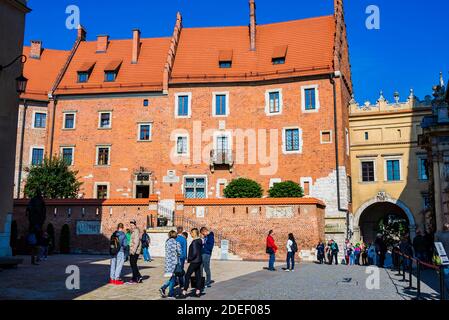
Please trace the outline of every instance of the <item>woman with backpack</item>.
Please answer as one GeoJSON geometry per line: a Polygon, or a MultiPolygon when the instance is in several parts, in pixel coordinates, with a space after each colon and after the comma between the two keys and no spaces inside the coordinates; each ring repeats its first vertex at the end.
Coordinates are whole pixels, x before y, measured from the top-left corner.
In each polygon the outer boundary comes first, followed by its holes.
{"type": "Polygon", "coordinates": [[[150,238],[146,230],[144,230],[142,236],[141,241],[142,245],[142,249],[144,260],[145,262],[149,262],[152,261],[149,250],[149,246],[151,242],[150,238]]]}
{"type": "Polygon", "coordinates": [[[298,247],[295,239],[293,233],[289,233],[286,248],[287,246],[287,260],[286,258],[287,263],[287,267],[285,271],[288,272],[294,272],[295,262],[295,255],[297,251],[298,253],[298,247]]]}
{"type": "Polygon", "coordinates": [[[169,288],[169,292],[168,297],[174,297],[174,290],[176,279],[180,272],[180,265],[181,247],[180,243],[176,241],[177,235],[176,231],[173,230],[168,233],[168,238],[165,244],[165,272],[164,277],[168,279],[162,286],[159,290],[162,298],[167,298],[166,289],[169,288]]]}

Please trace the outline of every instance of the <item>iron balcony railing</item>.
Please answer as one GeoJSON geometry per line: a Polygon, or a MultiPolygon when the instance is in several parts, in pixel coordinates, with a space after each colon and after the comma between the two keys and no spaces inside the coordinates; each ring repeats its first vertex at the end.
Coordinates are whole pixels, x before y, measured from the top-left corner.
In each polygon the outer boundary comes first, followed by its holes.
{"type": "Polygon", "coordinates": [[[233,157],[232,150],[230,149],[216,149],[212,150],[210,155],[211,157],[211,164],[222,165],[233,165],[233,157]]]}

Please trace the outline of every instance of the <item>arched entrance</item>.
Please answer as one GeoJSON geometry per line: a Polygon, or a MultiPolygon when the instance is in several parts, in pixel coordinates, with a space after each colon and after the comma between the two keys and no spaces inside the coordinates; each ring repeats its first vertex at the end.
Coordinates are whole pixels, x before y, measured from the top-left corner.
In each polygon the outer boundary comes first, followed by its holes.
{"type": "Polygon", "coordinates": [[[375,240],[377,233],[384,231],[390,233],[408,232],[413,240],[415,233],[415,220],[409,208],[402,202],[398,200],[392,199],[383,194],[382,197],[378,196],[367,202],[358,209],[354,218],[354,234],[357,239],[360,239],[367,243],[373,242],[375,240]]]}

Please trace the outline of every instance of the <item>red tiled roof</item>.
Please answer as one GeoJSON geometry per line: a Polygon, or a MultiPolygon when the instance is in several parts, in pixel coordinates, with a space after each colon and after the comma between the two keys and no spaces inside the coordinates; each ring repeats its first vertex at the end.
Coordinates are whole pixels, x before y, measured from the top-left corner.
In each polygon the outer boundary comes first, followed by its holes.
{"type": "Polygon", "coordinates": [[[141,39],[141,46],[138,64],[131,64],[132,54],[132,40],[110,40],[106,53],[96,53],[97,47],[96,41],[81,42],[61,82],[56,91],[56,94],[99,93],[123,91],[129,92],[150,91],[160,91],[162,88],[162,83],[163,71],[169,48],[170,38],[152,38],[148,39],[141,39]],[[77,84],[77,72],[86,61],[96,61],[95,65],[87,83],[77,84]],[[115,82],[104,82],[104,72],[112,61],[123,61],[115,82]]]}
{"type": "Polygon", "coordinates": [[[48,101],[48,93],[52,88],[57,77],[68,57],[70,51],[43,49],[40,59],[35,59],[29,58],[30,48],[31,47],[25,46],[22,53],[28,57],[27,61],[24,65],[24,75],[28,80],[27,88],[25,93],[21,95],[21,98],[26,99],[44,101],[48,101]]]}

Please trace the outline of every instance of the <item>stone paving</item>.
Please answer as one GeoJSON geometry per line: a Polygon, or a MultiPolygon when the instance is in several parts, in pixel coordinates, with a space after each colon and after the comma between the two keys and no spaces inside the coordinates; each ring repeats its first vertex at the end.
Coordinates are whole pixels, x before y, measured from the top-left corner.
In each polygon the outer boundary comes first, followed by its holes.
{"type": "MultiPolygon", "coordinates": [[[[298,264],[294,273],[286,272],[279,268],[277,272],[271,272],[263,269],[267,263],[261,262],[221,261],[212,261],[212,269],[215,282],[212,288],[208,288],[202,299],[226,300],[257,299],[339,300],[409,300],[415,296],[415,291],[407,289],[408,283],[401,282],[402,278],[393,271],[386,269],[380,269],[380,288],[371,290],[366,287],[367,272],[365,267],[355,266],[332,266],[309,263],[298,264]]],[[[16,269],[8,269],[0,271],[0,299],[32,299],[36,300],[57,299],[70,300],[74,299],[89,300],[138,300],[159,299],[158,289],[163,282],[163,259],[157,258],[148,264],[139,259],[139,266],[145,283],[133,285],[114,286],[107,284],[109,272],[109,259],[105,256],[71,255],[50,256],[48,261],[41,262],[39,266],[32,266],[28,257],[23,257],[25,262],[16,269]],[[70,265],[77,265],[80,271],[80,290],[67,290],[65,284],[67,278],[66,269],[70,265]]],[[[438,280],[430,270],[422,276],[424,280],[422,285],[423,299],[438,299],[438,280]]],[[[131,269],[126,262],[123,274],[126,281],[131,275],[131,269]]],[[[414,287],[417,279],[413,279],[414,287]]]]}

